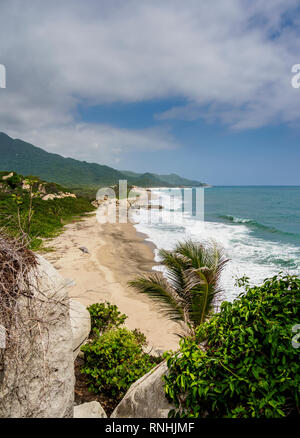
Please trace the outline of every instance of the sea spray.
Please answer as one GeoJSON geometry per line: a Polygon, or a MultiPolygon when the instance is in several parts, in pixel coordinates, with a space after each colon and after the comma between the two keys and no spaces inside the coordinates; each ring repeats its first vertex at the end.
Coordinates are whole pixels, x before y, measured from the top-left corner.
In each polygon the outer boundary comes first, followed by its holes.
{"type": "MultiPolygon", "coordinates": [[[[182,201],[179,195],[173,202],[172,223],[162,223],[159,219],[159,212],[153,211],[151,217],[151,222],[146,221],[147,212],[139,211],[139,224],[134,225],[137,230],[148,235],[147,239],[153,242],[158,248],[171,249],[177,242],[190,238],[199,241],[213,239],[223,245],[230,260],[221,277],[221,282],[225,292],[225,298],[232,301],[241,291],[235,284],[236,279],[244,275],[248,276],[252,284],[259,284],[266,278],[272,276],[281,271],[292,273],[298,273],[300,265],[300,246],[297,239],[297,226],[291,222],[290,229],[294,232],[290,232],[286,225],[280,230],[283,215],[286,214],[283,203],[281,210],[278,206],[280,201],[276,198],[276,207],[271,211],[274,216],[273,224],[264,225],[264,221],[271,223],[269,206],[263,214],[256,206],[262,204],[261,198],[275,190],[267,189],[261,191],[238,188],[226,189],[227,200],[231,197],[237,204],[237,191],[244,204],[248,202],[247,215],[228,214],[223,212],[226,207],[239,210],[239,204],[228,207],[229,201],[224,208],[223,190],[218,188],[205,190],[205,223],[194,218],[190,215],[182,215],[182,201]],[[257,217],[261,213],[260,221],[250,217],[253,211],[257,217]],[[211,198],[212,192],[214,202],[212,206],[211,198]],[[143,222],[143,213],[146,217],[143,222]]],[[[168,190],[155,190],[154,193],[166,210],[170,204],[168,190]]],[[[293,210],[293,216],[300,224],[300,204],[296,203],[293,210]]],[[[286,197],[285,191],[281,190],[282,198],[286,197]]],[[[158,255],[156,250],[156,260],[159,261],[158,255]]],[[[161,266],[154,269],[161,269],[161,266]]]]}

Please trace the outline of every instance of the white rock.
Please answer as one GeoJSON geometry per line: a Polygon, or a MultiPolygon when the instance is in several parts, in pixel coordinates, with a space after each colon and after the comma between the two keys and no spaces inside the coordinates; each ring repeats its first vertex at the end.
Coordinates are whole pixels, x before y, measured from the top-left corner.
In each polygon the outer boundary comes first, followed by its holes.
{"type": "Polygon", "coordinates": [[[111,418],[167,418],[170,410],[175,408],[167,401],[163,388],[162,376],[166,374],[168,370],[166,362],[164,361],[141,378],[131,385],[125,396],[112,413],[111,418]]]}
{"type": "Polygon", "coordinates": [[[12,177],[14,174],[13,172],[10,173],[2,177],[2,180],[6,180],[12,177]]]}
{"type": "Polygon", "coordinates": [[[24,181],[23,179],[22,184],[22,189],[25,190],[30,190],[30,184],[27,184],[25,179],[24,181]]]}
{"type": "Polygon", "coordinates": [[[91,320],[90,315],[86,307],[79,302],[73,299],[70,299],[70,315],[71,325],[73,336],[73,350],[74,360],[75,360],[80,350],[80,346],[85,342],[88,337],[91,330],[91,320]]]}
{"type": "MultiPolygon", "coordinates": [[[[19,321],[26,321],[30,329],[24,331],[16,354],[16,348],[8,348],[5,352],[5,366],[4,377],[0,387],[0,417],[60,418],[73,416],[74,394],[74,370],[72,333],[69,312],[69,302],[67,290],[64,286],[65,281],[51,264],[39,255],[37,268],[31,271],[31,290],[33,297],[30,308],[28,298],[22,297],[18,299],[19,321]]],[[[13,329],[18,333],[18,324],[13,329]]]]}
{"type": "Polygon", "coordinates": [[[92,402],[85,403],[77,406],[74,406],[74,418],[107,418],[107,416],[105,412],[100,403],[96,401],[92,401],[92,402]]]}
{"type": "Polygon", "coordinates": [[[59,192],[58,194],[47,194],[43,196],[42,197],[41,199],[45,201],[57,199],[72,198],[77,198],[75,194],[70,193],[66,192],[68,193],[59,192]]]}
{"type": "Polygon", "coordinates": [[[38,190],[39,192],[45,194],[46,194],[46,191],[45,186],[41,183],[40,185],[39,183],[38,190]]]}

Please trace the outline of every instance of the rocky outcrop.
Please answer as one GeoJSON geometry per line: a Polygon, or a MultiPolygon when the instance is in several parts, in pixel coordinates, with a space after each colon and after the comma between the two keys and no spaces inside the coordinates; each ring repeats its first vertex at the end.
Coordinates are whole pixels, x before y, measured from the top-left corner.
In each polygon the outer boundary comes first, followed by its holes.
{"type": "Polygon", "coordinates": [[[140,205],[137,204],[137,205],[133,207],[137,209],[155,210],[162,210],[164,207],[161,205],[152,204],[140,205]]]}
{"type": "Polygon", "coordinates": [[[112,204],[115,204],[117,207],[120,203],[120,200],[116,198],[109,198],[106,196],[103,197],[95,200],[91,202],[92,205],[97,208],[97,207],[102,206],[106,206],[106,207],[112,204]]]}
{"type": "Polygon", "coordinates": [[[49,418],[73,417],[74,393],[74,378],[73,341],[69,311],[69,302],[64,280],[51,264],[38,255],[37,259],[38,265],[29,272],[30,286],[28,291],[20,296],[14,309],[14,319],[9,329],[13,342],[6,347],[4,354],[3,370],[0,382],[0,417],[26,417],[49,418]]]}
{"type": "Polygon", "coordinates": [[[22,190],[30,190],[30,184],[27,183],[26,180],[23,180],[22,183],[22,190]]]}
{"type": "Polygon", "coordinates": [[[46,194],[46,189],[44,184],[40,183],[38,187],[38,191],[42,194],[46,194]]]}
{"type": "Polygon", "coordinates": [[[100,403],[96,401],[92,401],[92,402],[85,403],[77,406],[74,406],[74,418],[107,418],[107,416],[105,412],[100,403]]]}
{"type": "Polygon", "coordinates": [[[30,177],[23,179],[23,176],[18,174],[14,172],[8,174],[3,176],[0,175],[0,179],[3,183],[0,183],[0,191],[5,192],[3,193],[12,192],[12,193],[18,188],[25,192],[31,192],[31,196],[35,198],[39,197],[40,198],[45,201],[57,199],[72,198],[77,198],[76,194],[69,192],[62,191],[60,186],[57,186],[57,184],[44,182],[35,177],[34,180],[30,177]],[[9,181],[13,177],[15,177],[12,186],[9,181]]]}
{"type": "Polygon", "coordinates": [[[12,177],[14,174],[13,172],[10,173],[4,176],[2,176],[2,180],[6,180],[12,177]]]}
{"type": "Polygon", "coordinates": [[[73,355],[75,360],[80,350],[80,347],[87,339],[91,330],[91,322],[90,315],[86,307],[74,299],[70,299],[70,315],[71,325],[73,337],[73,355]]]}
{"type": "Polygon", "coordinates": [[[50,200],[58,199],[71,198],[76,198],[76,195],[72,193],[66,192],[60,192],[57,194],[48,194],[44,195],[41,199],[45,201],[50,200]]]}
{"type": "Polygon", "coordinates": [[[166,374],[168,370],[166,362],[164,361],[148,373],[131,385],[125,396],[113,412],[110,418],[167,418],[170,410],[175,408],[167,400],[164,393],[163,386],[162,377],[166,374]]]}

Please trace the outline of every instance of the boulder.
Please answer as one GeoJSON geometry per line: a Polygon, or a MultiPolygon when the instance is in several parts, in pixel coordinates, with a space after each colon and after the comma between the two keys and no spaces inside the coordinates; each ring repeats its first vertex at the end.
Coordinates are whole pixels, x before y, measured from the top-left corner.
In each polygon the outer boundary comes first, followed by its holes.
{"type": "Polygon", "coordinates": [[[30,186],[31,188],[30,184],[27,184],[25,179],[24,181],[23,179],[22,184],[22,189],[25,190],[30,190],[30,186]]]}
{"type": "Polygon", "coordinates": [[[73,355],[75,360],[80,350],[81,345],[86,341],[90,333],[91,329],[91,321],[90,314],[84,305],[74,299],[70,299],[70,315],[71,325],[73,337],[73,355]]]}
{"type": "MultiPolygon", "coordinates": [[[[31,269],[28,276],[29,280],[27,292],[20,295],[14,308],[15,319],[9,329],[9,342],[4,352],[3,372],[0,381],[0,417],[45,418],[73,418],[74,392],[74,370],[72,333],[69,312],[69,301],[65,281],[52,265],[41,256],[37,256],[37,266],[31,269]]],[[[21,277],[19,284],[23,281],[21,277]]]]}
{"type": "Polygon", "coordinates": [[[67,193],[61,192],[57,193],[59,194],[47,194],[43,195],[41,199],[45,201],[57,199],[72,198],[77,198],[75,194],[70,193],[66,192],[67,193]]]}
{"type": "Polygon", "coordinates": [[[96,401],[92,401],[92,402],[85,403],[77,406],[74,406],[74,418],[107,418],[107,416],[105,412],[100,403],[96,401]]]}
{"type": "Polygon", "coordinates": [[[43,194],[46,194],[46,189],[44,185],[45,184],[40,183],[42,184],[39,184],[38,189],[39,192],[43,194]]]}
{"type": "Polygon", "coordinates": [[[6,180],[12,177],[13,177],[14,173],[12,172],[2,177],[2,180],[6,180]]]}
{"type": "Polygon", "coordinates": [[[46,195],[42,197],[42,200],[46,201],[49,200],[53,200],[55,198],[54,194],[46,194],[46,195]]]}
{"type": "Polygon", "coordinates": [[[148,373],[131,385],[125,396],[112,413],[111,418],[167,418],[170,410],[175,408],[169,403],[165,396],[162,378],[168,371],[166,361],[163,361],[148,373]]]}
{"type": "Polygon", "coordinates": [[[163,349],[158,349],[148,344],[149,345],[143,346],[143,352],[157,358],[160,357],[162,357],[165,350],[163,349]]]}

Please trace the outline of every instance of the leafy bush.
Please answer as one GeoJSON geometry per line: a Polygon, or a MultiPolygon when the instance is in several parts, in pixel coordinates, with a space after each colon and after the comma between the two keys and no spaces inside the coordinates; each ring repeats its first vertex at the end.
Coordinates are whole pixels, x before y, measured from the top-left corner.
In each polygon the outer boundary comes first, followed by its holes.
{"type": "Polygon", "coordinates": [[[127,317],[125,314],[121,314],[116,305],[113,305],[108,302],[104,303],[97,303],[93,304],[88,307],[88,311],[90,312],[91,318],[91,324],[92,330],[98,337],[102,333],[114,327],[118,327],[123,324],[127,317]]]}
{"type": "Polygon", "coordinates": [[[89,389],[94,392],[98,393],[100,392],[121,399],[131,384],[148,372],[155,365],[149,356],[142,351],[142,347],[138,342],[135,334],[125,328],[119,328],[106,331],[103,335],[91,341],[87,344],[81,347],[85,357],[85,364],[81,371],[84,374],[88,376],[89,385],[89,389]]]}
{"type": "MultiPolygon", "coordinates": [[[[55,236],[62,230],[64,223],[68,221],[73,217],[77,215],[81,216],[90,211],[95,210],[89,201],[83,198],[69,198],[57,199],[45,201],[39,198],[33,198],[33,215],[31,223],[30,235],[31,243],[30,247],[35,250],[39,249],[42,243],[41,238],[51,238],[55,236]]],[[[0,193],[0,227],[4,227],[9,236],[18,237],[20,233],[17,222],[17,206],[13,199],[11,194],[5,193],[0,193]]],[[[27,192],[17,192],[21,197],[21,203],[19,206],[21,219],[24,229],[27,220],[30,200],[27,192]]]]}
{"type": "Polygon", "coordinates": [[[134,335],[138,344],[142,346],[147,346],[147,340],[145,335],[138,329],[134,329],[132,332],[134,335]]]}
{"type": "Polygon", "coordinates": [[[21,177],[17,174],[14,173],[11,177],[6,180],[6,183],[13,189],[15,189],[21,182],[21,177]]]}
{"type": "Polygon", "coordinates": [[[285,276],[279,275],[265,281],[261,287],[246,287],[246,294],[242,294],[233,302],[223,302],[220,313],[198,328],[196,339],[186,339],[181,341],[180,355],[168,356],[169,375],[165,379],[165,391],[168,399],[173,402],[178,409],[170,412],[170,416],[196,417],[280,417],[299,414],[300,372],[299,351],[292,346],[292,327],[300,322],[300,279],[295,276],[285,276]]]}

